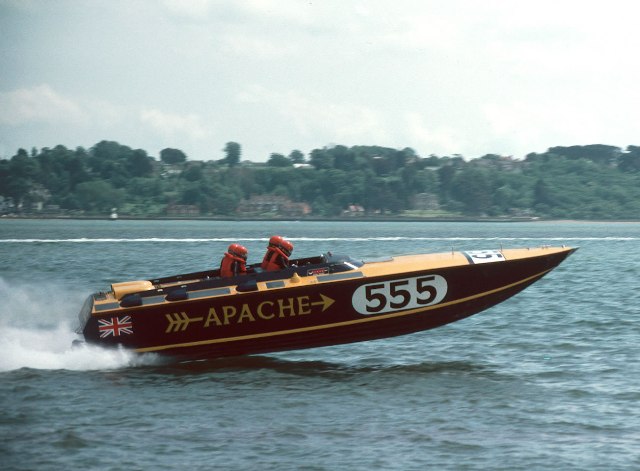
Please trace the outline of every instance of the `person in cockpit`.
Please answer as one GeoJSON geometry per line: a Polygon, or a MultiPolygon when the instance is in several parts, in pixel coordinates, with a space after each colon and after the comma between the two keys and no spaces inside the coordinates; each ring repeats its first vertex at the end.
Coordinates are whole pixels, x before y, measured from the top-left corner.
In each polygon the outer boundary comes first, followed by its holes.
{"type": "Polygon", "coordinates": [[[270,238],[266,253],[261,264],[261,268],[266,271],[271,271],[280,270],[289,267],[289,258],[293,250],[293,244],[281,236],[275,235],[270,238]]]}
{"type": "Polygon", "coordinates": [[[220,277],[231,277],[246,274],[246,263],[248,252],[246,248],[240,244],[234,243],[229,246],[222,259],[220,267],[220,277]]]}

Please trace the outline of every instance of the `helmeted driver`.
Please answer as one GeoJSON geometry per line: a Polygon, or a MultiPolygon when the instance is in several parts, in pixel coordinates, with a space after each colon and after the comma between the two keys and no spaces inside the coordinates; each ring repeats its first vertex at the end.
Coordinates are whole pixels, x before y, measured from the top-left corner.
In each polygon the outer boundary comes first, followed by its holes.
{"type": "Polygon", "coordinates": [[[236,243],[230,245],[221,262],[220,271],[220,277],[231,277],[239,275],[246,274],[246,262],[248,251],[245,247],[236,243]]]}
{"type": "Polygon", "coordinates": [[[266,253],[261,264],[261,268],[266,271],[271,271],[280,270],[289,267],[289,258],[293,250],[293,244],[281,236],[275,235],[270,238],[266,253]]]}

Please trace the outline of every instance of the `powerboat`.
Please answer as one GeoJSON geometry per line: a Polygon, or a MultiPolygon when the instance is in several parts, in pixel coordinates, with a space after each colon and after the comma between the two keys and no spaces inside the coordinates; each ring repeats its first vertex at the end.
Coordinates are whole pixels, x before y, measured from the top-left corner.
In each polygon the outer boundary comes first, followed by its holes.
{"type": "Polygon", "coordinates": [[[262,271],[258,265],[247,265],[247,274],[222,279],[218,269],[147,280],[113,283],[109,290],[95,293],[88,297],[79,315],[80,325],[77,332],[83,335],[85,342],[102,346],[120,347],[141,353],[152,352],[174,356],[203,359],[274,352],[373,340],[423,331],[457,321],[487,309],[515,295],[551,271],[573,252],[575,247],[545,247],[460,251],[440,253],[403,255],[367,261],[329,252],[314,257],[291,260],[290,267],[276,271],[262,271]]]}

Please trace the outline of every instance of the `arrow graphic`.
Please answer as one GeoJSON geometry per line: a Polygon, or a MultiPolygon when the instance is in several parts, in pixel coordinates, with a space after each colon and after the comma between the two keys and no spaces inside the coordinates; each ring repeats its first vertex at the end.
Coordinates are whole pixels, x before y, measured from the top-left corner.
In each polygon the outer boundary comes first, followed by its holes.
{"type": "Polygon", "coordinates": [[[184,311],[179,313],[167,314],[165,316],[169,323],[165,332],[165,333],[174,332],[185,331],[191,322],[202,322],[204,317],[190,318],[184,311]]]}
{"type": "Polygon", "coordinates": [[[321,301],[311,302],[310,305],[314,306],[318,305],[322,305],[322,312],[323,312],[327,309],[335,302],[333,299],[326,296],[320,293],[321,301]]]}

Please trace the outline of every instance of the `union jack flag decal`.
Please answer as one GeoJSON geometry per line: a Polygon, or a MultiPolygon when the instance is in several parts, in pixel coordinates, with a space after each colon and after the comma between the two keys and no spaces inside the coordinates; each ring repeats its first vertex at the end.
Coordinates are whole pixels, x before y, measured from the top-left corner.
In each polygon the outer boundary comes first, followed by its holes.
{"type": "Polygon", "coordinates": [[[133,334],[133,325],[131,320],[131,316],[126,316],[122,317],[113,317],[109,319],[99,319],[99,330],[101,339],[110,336],[116,337],[124,334],[133,334]]]}

